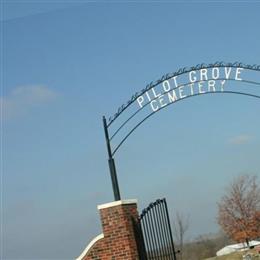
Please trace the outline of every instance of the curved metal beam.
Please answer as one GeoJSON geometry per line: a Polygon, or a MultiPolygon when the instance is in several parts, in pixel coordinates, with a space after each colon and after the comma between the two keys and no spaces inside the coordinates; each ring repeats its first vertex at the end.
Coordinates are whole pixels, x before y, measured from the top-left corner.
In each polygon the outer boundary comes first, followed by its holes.
{"type": "MultiPolygon", "coordinates": [[[[140,108],[135,112],[119,126],[119,127],[112,135],[109,140],[111,141],[126,124],[140,112],[154,100],[155,100],[158,98],[156,97],[152,99],[140,108]]],[[[168,91],[166,91],[162,93],[163,95],[168,93],[181,87],[186,86],[190,84],[190,82],[173,88],[168,91]]],[[[253,81],[245,80],[241,80],[238,82],[242,82],[256,85],[260,87],[260,83],[253,81]]],[[[230,79],[220,78],[216,80],[214,79],[209,79],[205,81],[202,82],[206,82],[207,82],[211,80],[219,81],[221,80],[234,81],[238,81],[235,79],[230,79]]],[[[199,80],[194,82],[192,83],[195,83],[201,82],[203,81],[199,80]]],[[[155,111],[158,112],[159,110],[155,111]]]]}
{"type": "Polygon", "coordinates": [[[191,97],[203,95],[210,94],[236,94],[241,95],[248,96],[260,99],[260,96],[252,94],[242,92],[230,91],[215,91],[215,92],[197,93],[196,94],[187,96],[181,99],[179,99],[174,102],[170,103],[165,106],[160,108],[156,111],[153,112],[148,115],[131,129],[129,132],[116,147],[112,153],[112,156],[116,155],[115,154],[121,146],[132,133],[143,123],[149,118],[156,113],[161,110],[171,105],[183,100],[191,97]]]}
{"type": "Polygon", "coordinates": [[[192,71],[197,71],[203,69],[217,68],[226,67],[237,68],[241,68],[254,71],[260,71],[260,65],[255,64],[255,65],[244,64],[240,62],[231,63],[219,62],[214,62],[216,63],[206,64],[203,63],[189,68],[184,67],[173,73],[169,73],[162,76],[161,78],[154,82],[152,82],[139,92],[136,92],[129,101],[122,105],[114,115],[114,116],[109,117],[108,128],[130,105],[134,103],[133,102],[137,100],[137,98],[144,94],[144,93],[152,88],[153,88],[162,83],[163,81],[168,80],[176,76],[180,76],[180,75],[188,73],[192,71]]]}

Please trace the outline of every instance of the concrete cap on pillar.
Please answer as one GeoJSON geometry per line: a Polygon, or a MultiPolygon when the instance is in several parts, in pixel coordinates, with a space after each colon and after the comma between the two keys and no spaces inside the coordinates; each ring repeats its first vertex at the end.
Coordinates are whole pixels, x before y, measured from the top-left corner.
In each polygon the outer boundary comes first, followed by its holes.
{"type": "Polygon", "coordinates": [[[99,210],[112,207],[122,205],[137,204],[138,200],[137,202],[137,199],[130,199],[128,200],[121,200],[108,203],[100,205],[98,205],[97,209],[98,207],[98,211],[99,210]]]}

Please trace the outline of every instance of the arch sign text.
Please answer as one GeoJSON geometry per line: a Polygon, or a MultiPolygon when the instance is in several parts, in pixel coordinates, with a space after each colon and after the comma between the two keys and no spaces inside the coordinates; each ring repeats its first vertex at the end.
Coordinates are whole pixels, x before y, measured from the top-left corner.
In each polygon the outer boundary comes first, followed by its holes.
{"type": "Polygon", "coordinates": [[[187,78],[186,81],[189,83],[180,83],[177,75],[167,80],[163,81],[158,90],[152,88],[137,98],[137,102],[139,107],[143,107],[145,103],[149,102],[152,111],[157,111],[158,109],[176,101],[176,100],[185,98],[188,96],[192,96],[195,94],[203,94],[207,92],[214,92],[219,91],[223,92],[225,88],[225,84],[227,80],[231,80],[242,81],[242,73],[244,69],[242,68],[223,67],[223,68],[214,67],[210,69],[204,68],[197,71],[193,70],[186,74],[187,78]]]}
{"type": "Polygon", "coordinates": [[[129,100],[118,108],[115,114],[107,119],[103,116],[103,122],[108,152],[108,158],[111,177],[112,181],[115,200],[120,200],[120,195],[114,159],[114,155],[122,145],[135,130],[149,118],[160,110],[164,109],[170,105],[185,99],[196,96],[210,94],[236,94],[260,99],[260,65],[249,65],[237,62],[233,63],[216,62],[211,64],[200,64],[196,66],[188,68],[182,68],[175,72],[164,75],[158,80],[149,84],[140,91],[135,93],[129,100]]]}

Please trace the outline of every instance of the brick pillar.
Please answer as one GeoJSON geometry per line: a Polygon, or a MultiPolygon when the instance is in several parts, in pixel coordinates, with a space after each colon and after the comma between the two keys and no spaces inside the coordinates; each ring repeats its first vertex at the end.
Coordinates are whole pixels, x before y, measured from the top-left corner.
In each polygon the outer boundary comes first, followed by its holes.
{"type": "Polygon", "coordinates": [[[137,200],[124,200],[105,204],[98,206],[100,213],[101,220],[103,231],[103,235],[99,236],[99,239],[94,240],[90,247],[82,258],[79,257],[78,259],[89,260],[134,260],[138,259],[137,247],[135,239],[133,227],[132,218],[137,219],[138,217],[137,204],[137,200]]]}

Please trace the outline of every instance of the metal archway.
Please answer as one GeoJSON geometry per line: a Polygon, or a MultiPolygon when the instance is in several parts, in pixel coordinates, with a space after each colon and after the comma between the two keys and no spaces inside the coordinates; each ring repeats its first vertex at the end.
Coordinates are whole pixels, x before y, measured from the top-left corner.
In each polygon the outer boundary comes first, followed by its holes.
{"type": "Polygon", "coordinates": [[[109,117],[108,122],[103,115],[103,122],[108,154],[108,160],[113,189],[115,201],[121,199],[117,177],[114,156],[117,151],[133,132],[149,118],[155,114],[168,106],[191,97],[210,94],[234,94],[252,97],[260,99],[260,65],[248,65],[241,63],[231,63],[218,62],[210,64],[201,64],[194,67],[180,69],[176,72],[164,75],[158,80],[149,84],[139,92],[136,92],[125,104],[121,105],[113,116],[109,117]],[[112,150],[111,144],[112,140],[137,116],[144,112],[145,108],[148,111],[125,133],[112,150]],[[226,90],[225,84],[229,82],[246,84],[250,86],[258,87],[254,93],[243,89],[230,89],[226,90]],[[111,129],[119,119],[117,119],[125,114],[126,116],[112,132],[111,129]],[[250,78],[243,79],[241,74],[247,71],[250,78]],[[160,93],[156,92],[156,88],[160,88],[160,93]],[[133,108],[131,112],[127,114],[127,112],[133,108]],[[184,93],[184,89],[189,92],[184,93]],[[196,85],[197,87],[195,92],[196,85]]]}

